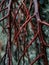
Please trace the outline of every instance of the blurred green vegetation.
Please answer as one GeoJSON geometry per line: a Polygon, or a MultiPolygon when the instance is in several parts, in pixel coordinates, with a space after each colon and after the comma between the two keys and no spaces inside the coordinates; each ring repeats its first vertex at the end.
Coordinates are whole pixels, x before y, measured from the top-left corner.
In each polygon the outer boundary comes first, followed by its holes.
{"type": "MultiPolygon", "coordinates": [[[[49,0],[39,0],[40,6],[40,15],[41,19],[47,21],[49,24],[49,0]]],[[[1,43],[0,44],[1,48],[0,53],[0,61],[2,57],[4,56],[6,48],[7,40],[7,34],[4,32],[3,34],[3,28],[2,27],[3,23],[0,23],[0,39],[1,43]]],[[[37,54],[36,43],[38,43],[38,45],[39,49],[40,47],[40,43],[38,37],[28,50],[28,53],[31,61],[34,59],[39,52],[37,54]]],[[[18,52],[16,51],[18,51],[15,45],[13,43],[12,45],[12,49],[11,47],[12,55],[12,63],[13,65],[17,65],[18,61],[18,57],[16,56],[18,56],[18,52]]],[[[44,25],[43,24],[42,28],[44,36],[45,41],[49,44],[49,27],[44,25]]],[[[29,26],[29,25],[28,23],[27,29],[28,35],[26,37],[26,42],[28,45],[28,43],[34,35],[34,34],[29,26]]],[[[24,55],[24,65],[29,65],[29,61],[28,60],[27,53],[25,57],[24,55]]],[[[47,56],[49,62],[49,48],[47,48],[46,52],[47,50],[47,56]]],[[[20,48],[19,51],[19,56],[21,56],[23,52],[23,51],[22,52],[20,48]]],[[[30,11],[31,16],[33,13],[33,5],[30,11]]],[[[5,65],[7,65],[7,64],[8,59],[6,55],[5,65]]],[[[27,0],[26,6],[29,7],[29,0],[27,0]]],[[[20,65],[23,65],[23,57],[20,63],[20,65]]],[[[4,65],[4,60],[1,62],[0,63],[0,65],[4,65]]],[[[41,58],[40,60],[40,64],[43,65],[42,60],[41,58]]],[[[37,61],[34,65],[39,65],[37,61]]],[[[2,15],[0,12],[0,17],[1,19],[2,15]]],[[[6,19],[4,24],[5,26],[6,21],[6,19]]],[[[22,40],[21,43],[22,44],[23,44],[22,40]]],[[[23,47],[21,48],[23,49],[23,47]]],[[[20,0],[19,1],[20,3],[20,0]]],[[[17,7],[17,4],[16,5],[17,7]]],[[[34,20],[34,19],[33,18],[33,20],[34,20]]],[[[24,20],[23,19],[23,21],[24,21],[24,20]]],[[[21,22],[21,24],[22,24],[22,23],[21,22]]]]}

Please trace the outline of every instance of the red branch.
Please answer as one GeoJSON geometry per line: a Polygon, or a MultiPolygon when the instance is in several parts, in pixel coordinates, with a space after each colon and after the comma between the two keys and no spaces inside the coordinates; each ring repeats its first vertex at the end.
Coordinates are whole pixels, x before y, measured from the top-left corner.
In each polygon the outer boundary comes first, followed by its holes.
{"type": "MultiPolygon", "coordinates": [[[[33,32],[35,32],[36,31],[36,33],[34,34],[34,37],[30,40],[30,42],[28,43],[29,44],[24,47],[24,50],[23,53],[19,59],[18,61],[18,65],[20,64],[20,61],[21,61],[22,57],[24,57],[25,53],[27,53],[28,48],[33,44],[34,41],[36,40],[37,36],[39,38],[39,41],[40,41],[40,46],[41,48],[40,48],[41,54],[38,55],[31,63],[30,65],[33,65],[37,61],[38,61],[39,58],[42,58],[44,63],[44,65],[48,65],[47,56],[46,56],[46,47],[49,47],[49,45],[47,45],[46,41],[44,40],[44,37],[42,32],[42,25],[46,25],[46,26],[49,26],[49,23],[46,22],[44,20],[43,21],[40,19],[40,15],[39,15],[38,1],[37,0],[33,0],[34,1],[30,0],[30,5],[28,9],[26,5],[26,0],[23,1],[23,2],[21,2],[21,6],[17,0],[9,0],[9,2],[8,5],[5,8],[1,9],[2,5],[5,3],[5,0],[2,0],[0,4],[0,13],[1,13],[6,10],[9,12],[4,16],[0,20],[0,22],[2,21],[3,23],[4,19],[7,19],[7,22],[8,24],[6,25],[8,30],[8,33],[7,36],[8,36],[8,43],[7,43],[7,46],[6,46],[7,48],[6,48],[7,50],[6,50],[5,56],[6,54],[8,54],[8,58],[10,59],[8,60],[8,65],[12,65],[12,56],[11,56],[12,54],[11,54],[11,30],[13,29],[13,26],[14,26],[14,40],[16,40],[16,42],[19,42],[18,38],[19,38],[19,36],[22,30],[24,30],[25,29],[24,33],[27,32],[26,26],[27,26],[27,24],[30,22],[31,23],[31,27],[32,27],[33,32]],[[22,24],[22,26],[20,26],[21,25],[20,22],[21,22],[21,19],[19,19],[19,17],[18,17],[18,22],[19,24],[17,25],[16,18],[19,13],[20,9],[22,12],[26,16],[26,19],[25,22],[22,24]],[[37,27],[36,30],[34,29],[36,26],[35,26],[32,24],[32,18],[36,18],[36,22],[37,24],[36,25],[37,25],[37,27]],[[34,4],[34,12],[32,16],[30,15],[30,12],[33,3],[34,4]],[[13,8],[13,5],[15,5],[16,2],[18,4],[19,7],[18,7],[18,9],[16,8],[16,5],[15,8],[13,8]],[[18,31],[16,29],[17,29],[17,27],[19,26],[18,31]],[[13,18],[13,19],[12,19],[13,18]],[[20,22],[19,22],[20,21],[20,22]],[[12,27],[12,28],[11,27],[12,27]],[[37,30],[37,31],[36,30],[37,30]]],[[[25,38],[24,39],[22,39],[22,41],[26,42],[24,41],[25,40],[25,38]]],[[[24,37],[25,35],[23,36],[24,37]]],[[[3,56],[4,59],[4,56],[3,56]]],[[[18,48],[18,47],[17,48],[18,48]]]]}

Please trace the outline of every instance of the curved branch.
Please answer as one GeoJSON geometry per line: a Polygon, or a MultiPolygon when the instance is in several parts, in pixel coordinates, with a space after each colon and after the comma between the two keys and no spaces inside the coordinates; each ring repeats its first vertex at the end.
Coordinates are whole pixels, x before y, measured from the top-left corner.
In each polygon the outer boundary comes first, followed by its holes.
{"type": "Polygon", "coordinates": [[[34,16],[35,15],[32,16],[27,20],[25,22],[20,28],[17,34],[16,35],[15,39],[17,39],[17,38],[19,35],[21,31],[27,24],[34,16]]]}
{"type": "Polygon", "coordinates": [[[42,54],[40,54],[32,61],[30,65],[33,65],[39,58],[43,57],[44,54],[40,53],[42,54]]]}
{"type": "Polygon", "coordinates": [[[24,56],[28,49],[32,44],[37,37],[38,36],[38,32],[37,32],[34,37],[33,39],[32,37],[32,39],[27,46],[26,46],[24,51],[23,52],[23,53],[18,62],[18,65],[19,65],[20,62],[22,57],[24,56]]]}

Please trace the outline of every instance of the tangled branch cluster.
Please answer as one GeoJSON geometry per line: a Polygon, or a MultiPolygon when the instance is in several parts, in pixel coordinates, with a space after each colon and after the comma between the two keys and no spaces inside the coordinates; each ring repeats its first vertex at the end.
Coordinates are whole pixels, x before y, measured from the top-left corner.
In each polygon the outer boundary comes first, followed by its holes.
{"type": "MultiPolygon", "coordinates": [[[[6,3],[6,1],[4,0],[2,0],[0,4],[0,13],[1,13],[6,10],[7,10],[7,13],[4,17],[4,14],[2,18],[0,18],[0,22],[3,22],[5,18],[6,20],[7,18],[6,29],[8,29],[8,30],[7,34],[8,38],[6,49],[6,52],[4,56],[1,60],[6,56],[7,53],[8,55],[8,59],[9,57],[8,64],[8,65],[12,65],[12,60],[11,47],[12,42],[11,39],[11,31],[13,27],[14,31],[14,38],[13,36],[14,41],[13,39],[14,43],[17,47],[18,49],[18,44],[19,46],[18,41],[19,36],[23,29],[24,35],[23,33],[24,36],[22,40],[25,42],[25,36],[27,33],[26,27],[29,22],[31,23],[31,26],[34,33],[34,37],[32,38],[28,44],[28,45],[25,46],[23,53],[19,59],[18,61],[18,65],[19,65],[22,58],[22,56],[23,58],[26,53],[28,49],[33,43],[36,39],[38,37],[40,41],[41,49],[40,48],[41,52],[31,63],[30,61],[30,65],[32,65],[40,58],[42,58],[44,63],[44,65],[48,65],[48,63],[47,58],[45,52],[46,54],[46,47],[49,47],[49,45],[47,45],[46,40],[45,42],[44,37],[42,31],[42,25],[44,25],[49,26],[49,23],[45,22],[47,21],[41,20],[39,12],[38,1],[36,0],[32,0],[34,1],[30,0],[30,5],[28,9],[26,5],[26,0],[22,1],[24,0],[22,0],[20,4],[17,0],[8,0],[10,1],[6,0],[8,1],[8,5],[5,5],[4,9],[3,7],[2,9],[2,5],[6,3]],[[26,18],[23,24],[20,26],[21,18],[23,19],[24,18],[20,16],[20,18],[16,15],[19,15],[19,13],[20,9],[23,14],[23,16],[24,14],[26,18]],[[33,4],[34,6],[34,13],[31,17],[30,13],[30,10],[32,6],[33,4]],[[34,19],[35,17],[36,21],[37,25],[36,23],[37,27],[35,31],[35,29],[36,25],[35,27],[34,24],[32,22],[33,17],[34,19]],[[18,5],[18,9],[16,9],[16,2],[18,5]],[[18,19],[18,20],[15,19],[19,18],[18,19]],[[15,43],[16,41],[16,45],[15,43]],[[17,21],[19,22],[16,22],[17,21]]],[[[5,31],[4,27],[3,28],[5,31]]],[[[21,14],[20,13],[20,15],[21,15],[21,14]]]]}

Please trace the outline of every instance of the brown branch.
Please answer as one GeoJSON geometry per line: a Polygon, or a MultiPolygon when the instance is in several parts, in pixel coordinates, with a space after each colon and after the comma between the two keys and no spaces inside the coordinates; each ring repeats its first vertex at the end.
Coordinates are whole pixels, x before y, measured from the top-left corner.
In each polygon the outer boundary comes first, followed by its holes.
{"type": "Polygon", "coordinates": [[[45,22],[47,21],[39,21],[41,25],[42,24],[48,26],[49,26],[49,23],[45,22]]]}
{"type": "Polygon", "coordinates": [[[20,28],[17,34],[16,35],[15,39],[17,39],[17,38],[19,35],[21,31],[27,24],[34,16],[35,15],[32,16],[27,20],[25,22],[20,28]]]}
{"type": "Polygon", "coordinates": [[[32,39],[25,48],[26,49],[22,52],[24,52],[20,58],[18,62],[18,65],[19,65],[21,58],[24,56],[28,49],[32,44],[37,37],[38,36],[38,32],[37,32],[34,37],[33,39],[32,37],[32,39]]]}
{"type": "Polygon", "coordinates": [[[45,65],[48,65],[48,63],[46,54],[46,50],[44,46],[42,45],[45,43],[42,43],[42,36],[41,29],[41,25],[38,23],[42,22],[39,15],[38,6],[37,0],[33,0],[35,9],[35,13],[37,21],[38,28],[39,34],[39,39],[41,43],[41,52],[45,54],[44,55],[43,60],[45,65]]]}
{"type": "Polygon", "coordinates": [[[6,0],[2,0],[0,4],[0,8],[2,5],[5,1],[6,0]]]}
{"type": "Polygon", "coordinates": [[[38,62],[39,58],[42,58],[44,54],[40,53],[42,54],[40,54],[32,61],[30,65],[33,65],[37,60],[38,62]]]}
{"type": "Polygon", "coordinates": [[[8,7],[4,7],[6,8],[0,10],[0,12],[4,11],[4,10],[8,9],[8,7]]]}
{"type": "Polygon", "coordinates": [[[0,22],[7,18],[9,15],[8,13],[7,15],[6,15],[0,19],[0,22]]]}

